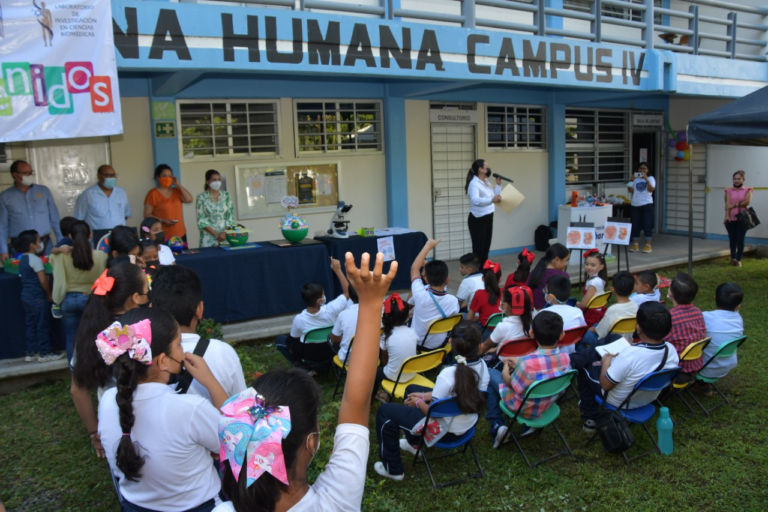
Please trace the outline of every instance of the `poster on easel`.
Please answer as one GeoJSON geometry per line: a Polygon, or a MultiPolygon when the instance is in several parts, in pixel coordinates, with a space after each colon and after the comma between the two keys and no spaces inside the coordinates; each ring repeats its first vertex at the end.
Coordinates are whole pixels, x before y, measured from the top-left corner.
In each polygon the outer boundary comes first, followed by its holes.
{"type": "Polygon", "coordinates": [[[604,236],[604,240],[606,244],[619,245],[629,245],[631,237],[631,223],[628,219],[618,218],[609,218],[605,225],[604,236]]]}
{"type": "Polygon", "coordinates": [[[567,230],[567,243],[566,247],[569,249],[586,250],[596,248],[595,241],[595,229],[593,223],[571,223],[571,226],[567,230]]]}

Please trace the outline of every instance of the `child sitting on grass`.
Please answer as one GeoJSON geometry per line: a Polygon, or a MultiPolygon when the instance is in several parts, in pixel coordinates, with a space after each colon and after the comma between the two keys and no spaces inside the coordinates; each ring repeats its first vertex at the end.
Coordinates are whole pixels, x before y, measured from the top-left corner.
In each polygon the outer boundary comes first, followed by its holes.
{"type": "MultiPolygon", "coordinates": [[[[533,334],[539,346],[538,352],[521,358],[516,362],[511,358],[506,361],[502,373],[494,369],[490,370],[490,382],[488,388],[486,418],[491,425],[491,438],[493,442],[493,448],[498,448],[506,437],[508,429],[505,423],[505,415],[499,405],[500,398],[511,412],[517,411],[523,400],[527,388],[536,381],[561,376],[570,369],[569,356],[555,346],[563,336],[563,321],[559,315],[545,310],[536,315],[533,321],[533,334]]],[[[551,397],[543,399],[528,400],[520,414],[523,418],[539,418],[558,397],[551,397]]],[[[522,427],[521,438],[536,432],[535,428],[522,427]]]]}
{"type": "Polygon", "coordinates": [[[293,319],[290,334],[277,336],[275,343],[275,348],[284,355],[293,366],[301,366],[310,371],[315,372],[323,371],[335,355],[331,349],[328,343],[314,343],[305,345],[304,340],[307,333],[314,329],[332,326],[341,312],[347,307],[347,302],[349,297],[348,282],[341,269],[339,260],[330,257],[332,270],[341,283],[343,294],[327,304],[324,289],[319,283],[309,283],[303,286],[301,294],[303,301],[307,307],[293,319]]]}
{"type": "Polygon", "coordinates": [[[585,334],[581,341],[576,347],[578,351],[584,351],[594,346],[614,340],[605,340],[614,322],[623,318],[632,318],[636,316],[638,307],[637,303],[629,299],[631,293],[635,286],[635,280],[631,273],[627,271],[619,271],[613,277],[611,291],[616,299],[616,303],[610,306],[607,310],[604,316],[597,325],[593,325],[585,334]]]}
{"type": "MultiPolygon", "coordinates": [[[[717,310],[703,312],[706,329],[706,337],[711,337],[711,341],[704,350],[703,357],[703,363],[709,361],[723,344],[744,335],[744,326],[740,311],[744,295],[743,290],[735,283],[723,283],[717,287],[715,295],[717,310]]],[[[715,359],[699,372],[700,375],[709,378],[721,378],[727,375],[737,364],[737,353],[730,356],[715,359]]],[[[704,396],[711,396],[714,392],[710,383],[697,386],[704,396]]]]}
{"type": "Polygon", "coordinates": [[[645,302],[650,301],[661,302],[661,294],[657,288],[658,280],[656,273],[650,270],[645,270],[635,274],[635,292],[629,298],[639,306],[645,302]]]}

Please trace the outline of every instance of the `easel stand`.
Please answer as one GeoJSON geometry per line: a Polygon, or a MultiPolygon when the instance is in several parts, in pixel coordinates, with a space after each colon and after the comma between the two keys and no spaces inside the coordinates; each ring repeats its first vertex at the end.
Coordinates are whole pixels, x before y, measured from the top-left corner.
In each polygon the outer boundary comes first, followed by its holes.
{"type": "MultiPolygon", "coordinates": [[[[580,289],[583,289],[583,285],[582,281],[583,277],[582,269],[583,263],[583,255],[584,251],[590,249],[575,248],[569,250],[571,254],[574,250],[578,250],[580,254],[579,257],[579,272],[578,285],[580,289]]],[[[569,227],[590,228],[594,228],[594,222],[571,222],[569,227]]]]}
{"type": "MultiPolygon", "coordinates": [[[[617,266],[617,272],[621,271],[621,253],[623,248],[626,265],[626,271],[630,271],[628,251],[628,244],[611,244],[606,241],[603,255],[607,254],[608,247],[610,246],[618,248],[618,254],[616,254],[617,266]]],[[[626,218],[616,217],[609,217],[608,222],[631,224],[631,220],[626,218]]],[[[627,234],[627,241],[631,240],[631,228],[627,234]]]]}

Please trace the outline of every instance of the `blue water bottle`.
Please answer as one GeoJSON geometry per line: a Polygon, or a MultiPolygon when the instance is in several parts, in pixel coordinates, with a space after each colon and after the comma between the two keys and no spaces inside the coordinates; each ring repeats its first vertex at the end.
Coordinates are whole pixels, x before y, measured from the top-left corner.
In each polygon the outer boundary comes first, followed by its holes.
{"type": "Polygon", "coordinates": [[[673,451],[673,422],[669,415],[669,409],[663,406],[660,410],[660,415],[657,421],[658,443],[661,453],[665,455],[670,455],[673,451]]]}

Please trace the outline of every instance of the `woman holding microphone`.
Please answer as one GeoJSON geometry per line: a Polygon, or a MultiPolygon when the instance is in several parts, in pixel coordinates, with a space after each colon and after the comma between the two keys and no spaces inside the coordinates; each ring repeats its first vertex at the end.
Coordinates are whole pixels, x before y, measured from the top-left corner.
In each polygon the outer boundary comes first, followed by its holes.
{"type": "Polygon", "coordinates": [[[484,159],[478,159],[473,164],[467,175],[465,190],[470,199],[470,212],[468,218],[468,226],[472,243],[472,252],[480,258],[480,262],[484,263],[488,258],[492,237],[494,204],[501,202],[501,178],[496,177],[496,187],[492,186],[488,178],[492,171],[484,159]]]}

